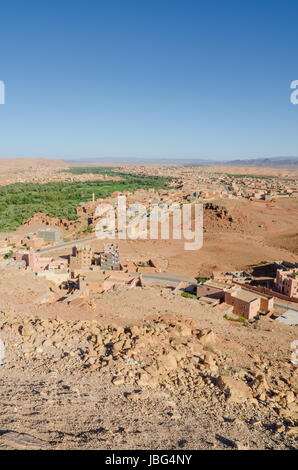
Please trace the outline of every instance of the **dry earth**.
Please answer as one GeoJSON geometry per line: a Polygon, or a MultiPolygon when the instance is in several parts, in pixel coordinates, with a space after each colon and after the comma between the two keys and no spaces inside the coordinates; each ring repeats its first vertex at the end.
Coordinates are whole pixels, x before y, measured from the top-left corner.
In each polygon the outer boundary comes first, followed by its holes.
{"type": "Polygon", "coordinates": [[[48,283],[17,270],[8,270],[0,274],[3,280],[0,287],[0,337],[6,348],[6,362],[0,366],[0,449],[223,449],[297,449],[297,423],[298,417],[297,394],[297,367],[291,363],[291,342],[297,338],[297,327],[289,327],[268,319],[237,326],[226,321],[212,309],[195,300],[182,298],[165,288],[148,287],[113,291],[96,300],[93,308],[83,310],[34,304],[34,299],[50,287],[48,283]]]}

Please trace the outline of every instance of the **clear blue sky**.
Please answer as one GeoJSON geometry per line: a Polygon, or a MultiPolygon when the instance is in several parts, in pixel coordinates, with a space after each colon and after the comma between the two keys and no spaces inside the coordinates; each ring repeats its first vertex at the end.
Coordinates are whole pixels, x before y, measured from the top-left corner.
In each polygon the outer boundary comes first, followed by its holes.
{"type": "Polygon", "coordinates": [[[298,155],[298,107],[290,103],[290,83],[298,78],[298,0],[205,0],[39,0],[1,1],[0,12],[0,79],[6,83],[6,105],[0,105],[0,157],[55,157],[79,159],[101,157],[196,158],[212,158],[216,159],[298,155]]]}

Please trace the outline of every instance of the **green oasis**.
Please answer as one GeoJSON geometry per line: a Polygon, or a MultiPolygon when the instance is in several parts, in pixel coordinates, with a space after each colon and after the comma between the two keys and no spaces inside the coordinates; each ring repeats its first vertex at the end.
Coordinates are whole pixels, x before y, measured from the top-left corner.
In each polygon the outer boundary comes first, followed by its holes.
{"type": "Polygon", "coordinates": [[[114,192],[127,190],[133,192],[139,189],[148,189],[153,188],[156,190],[162,189],[167,187],[169,182],[168,178],[145,176],[129,175],[129,174],[113,172],[113,175],[121,175],[121,181],[116,181],[112,180],[104,181],[70,182],[52,182],[43,184],[29,183],[16,183],[0,187],[0,232],[6,232],[15,230],[26,220],[38,212],[42,212],[49,216],[63,218],[70,220],[77,220],[76,208],[80,203],[91,201],[93,192],[96,198],[106,198],[114,192]]]}

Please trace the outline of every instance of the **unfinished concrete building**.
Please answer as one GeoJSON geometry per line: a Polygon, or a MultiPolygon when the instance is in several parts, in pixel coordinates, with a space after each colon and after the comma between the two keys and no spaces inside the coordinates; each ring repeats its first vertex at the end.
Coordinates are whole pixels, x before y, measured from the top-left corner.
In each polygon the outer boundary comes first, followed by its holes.
{"type": "Polygon", "coordinates": [[[114,244],[107,244],[105,245],[104,246],[104,253],[101,254],[101,269],[104,270],[112,270],[119,271],[120,269],[120,265],[119,250],[118,245],[114,244]]]}
{"type": "Polygon", "coordinates": [[[56,229],[49,228],[45,229],[39,230],[38,234],[40,238],[44,239],[46,242],[51,243],[57,243],[55,244],[61,243],[60,231],[56,229]]]}

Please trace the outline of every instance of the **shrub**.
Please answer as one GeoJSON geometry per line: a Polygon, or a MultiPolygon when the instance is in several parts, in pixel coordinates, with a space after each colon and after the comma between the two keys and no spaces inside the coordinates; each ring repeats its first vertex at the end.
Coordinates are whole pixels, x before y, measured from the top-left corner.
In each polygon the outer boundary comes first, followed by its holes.
{"type": "Polygon", "coordinates": [[[188,292],[183,292],[181,295],[186,298],[196,299],[196,295],[192,294],[188,292]]]}

